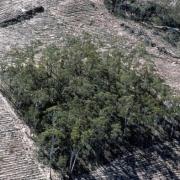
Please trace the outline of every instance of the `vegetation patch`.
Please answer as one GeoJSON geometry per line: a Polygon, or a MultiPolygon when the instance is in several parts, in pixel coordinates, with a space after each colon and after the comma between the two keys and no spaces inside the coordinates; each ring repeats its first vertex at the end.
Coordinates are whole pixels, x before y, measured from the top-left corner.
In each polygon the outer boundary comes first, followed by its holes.
{"type": "Polygon", "coordinates": [[[119,49],[115,49],[108,52],[103,52],[99,50],[98,45],[94,45],[89,39],[70,39],[62,49],[55,46],[50,46],[43,50],[43,55],[39,61],[35,60],[37,47],[33,46],[28,47],[24,50],[14,50],[11,54],[12,60],[1,64],[1,78],[3,82],[3,90],[15,105],[16,109],[21,112],[26,122],[30,125],[37,135],[37,141],[40,147],[40,157],[52,167],[56,168],[65,176],[72,177],[83,172],[83,171],[92,169],[94,166],[112,159],[114,155],[118,154],[121,145],[136,135],[137,144],[144,142],[143,137],[149,138],[149,134],[153,134],[153,131],[162,129],[163,125],[168,121],[171,129],[169,135],[173,136],[175,129],[174,122],[180,118],[179,104],[175,106],[172,100],[169,100],[169,88],[164,84],[162,80],[151,73],[151,67],[142,67],[140,71],[134,62],[134,58],[137,54],[129,55],[122,53],[119,49]]]}
{"type": "Polygon", "coordinates": [[[111,11],[117,16],[127,17],[134,20],[139,21],[145,21],[164,26],[169,26],[173,28],[180,28],[180,15],[179,13],[180,9],[180,5],[178,2],[175,7],[169,6],[168,7],[168,3],[164,4],[151,1],[152,2],[142,2],[135,0],[105,0],[106,7],[111,11]]]}
{"type": "Polygon", "coordinates": [[[139,22],[145,22],[157,28],[158,27],[157,31],[161,31],[163,35],[162,35],[165,40],[175,47],[179,46],[180,38],[180,3],[178,2],[177,1],[176,6],[173,6],[169,5],[169,1],[163,2],[150,1],[146,2],[142,2],[138,0],[105,0],[105,4],[107,8],[113,14],[117,17],[126,18],[139,22]]]}

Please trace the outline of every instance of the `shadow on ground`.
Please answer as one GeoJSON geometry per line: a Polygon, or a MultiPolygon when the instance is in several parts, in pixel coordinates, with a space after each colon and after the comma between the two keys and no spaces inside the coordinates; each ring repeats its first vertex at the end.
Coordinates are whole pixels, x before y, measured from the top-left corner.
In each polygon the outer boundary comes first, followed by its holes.
{"type": "Polygon", "coordinates": [[[129,179],[137,180],[144,179],[148,180],[153,179],[165,179],[178,180],[180,176],[180,167],[179,169],[180,163],[180,142],[176,141],[172,141],[174,142],[169,143],[171,142],[164,143],[160,145],[154,145],[151,147],[143,150],[136,148],[130,147],[125,150],[121,157],[112,162],[108,165],[100,168],[97,170],[93,172],[91,176],[84,176],[78,179],[97,179],[120,180],[131,180],[129,179]]]}

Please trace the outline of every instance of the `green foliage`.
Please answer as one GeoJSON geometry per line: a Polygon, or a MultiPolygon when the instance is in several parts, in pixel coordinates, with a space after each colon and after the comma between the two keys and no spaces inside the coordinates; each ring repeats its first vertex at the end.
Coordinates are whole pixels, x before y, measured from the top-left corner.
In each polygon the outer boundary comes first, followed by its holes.
{"type": "Polygon", "coordinates": [[[177,6],[171,6],[169,5],[169,1],[164,2],[154,1],[141,2],[136,0],[105,0],[106,5],[109,10],[113,10],[113,13],[118,16],[121,16],[128,17],[134,20],[139,21],[146,21],[159,25],[174,27],[180,28],[180,4],[178,1],[176,5],[177,6]],[[112,2],[116,1],[116,3],[112,2]],[[115,7],[112,6],[116,5],[115,6],[115,7]]]}
{"type": "Polygon", "coordinates": [[[108,147],[112,145],[116,147],[126,135],[126,131],[131,124],[150,126],[157,128],[157,123],[165,117],[171,116],[171,118],[178,115],[173,110],[173,117],[170,110],[163,102],[168,98],[168,87],[163,84],[162,80],[154,76],[147,67],[142,68],[141,71],[137,71],[134,65],[132,57],[124,54],[116,49],[111,53],[102,56],[102,53],[97,51],[97,47],[89,40],[83,40],[71,39],[64,48],[59,48],[55,46],[50,46],[45,49],[40,62],[35,60],[36,48],[30,48],[13,52],[13,59],[11,63],[4,63],[1,67],[1,74],[6,84],[6,92],[11,95],[18,110],[20,110],[28,124],[34,129],[37,134],[37,141],[39,142],[44,159],[48,159],[54,167],[59,169],[63,172],[72,174],[74,172],[78,173],[82,169],[88,167],[89,164],[100,160],[100,158],[105,158],[105,152],[110,151],[108,147]],[[76,171],[73,170],[75,166],[76,171]]]}

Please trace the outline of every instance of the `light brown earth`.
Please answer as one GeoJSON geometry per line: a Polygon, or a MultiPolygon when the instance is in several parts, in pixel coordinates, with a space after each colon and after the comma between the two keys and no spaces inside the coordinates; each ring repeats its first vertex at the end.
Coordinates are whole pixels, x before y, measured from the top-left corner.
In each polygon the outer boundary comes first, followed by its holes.
{"type": "MultiPolygon", "coordinates": [[[[132,21],[119,19],[111,15],[106,9],[103,3],[103,0],[0,0],[0,23],[15,17],[23,12],[38,6],[43,6],[45,10],[44,12],[38,14],[31,19],[4,28],[0,26],[0,61],[6,60],[3,57],[10,49],[24,46],[31,43],[31,41],[39,40],[44,44],[48,44],[52,43],[61,44],[66,37],[70,35],[79,36],[85,32],[87,32],[96,38],[101,39],[101,41],[105,43],[108,48],[113,45],[126,50],[131,49],[135,47],[142,42],[147,44],[147,50],[151,55],[153,61],[158,72],[173,89],[179,92],[180,90],[180,48],[173,47],[162,39],[160,36],[155,33],[159,29],[150,28],[145,25],[141,25],[132,21]],[[155,47],[150,46],[154,43],[155,47]]],[[[34,154],[32,141],[27,136],[29,129],[19,120],[15,116],[7,102],[0,93],[0,153],[0,180],[29,179],[46,179],[48,175],[46,171],[44,172],[39,169],[39,164],[34,154]],[[28,157],[29,151],[31,155],[28,157]]],[[[118,163],[112,161],[111,166],[105,167],[96,171],[95,174],[100,174],[97,179],[104,176],[108,179],[114,179],[113,172],[106,175],[113,165],[120,176],[123,166],[118,164],[122,161],[118,159],[118,163]]],[[[155,177],[154,179],[169,179],[170,172],[174,173],[178,180],[180,176],[179,161],[174,168],[172,163],[166,173],[161,175],[158,172],[154,173],[155,177]]],[[[148,169],[151,165],[150,162],[143,171],[138,170],[137,174],[140,179],[153,179],[152,177],[148,177],[148,169]]],[[[175,154],[179,159],[179,144],[169,146],[175,154]]],[[[158,155],[156,160],[152,160],[152,166],[156,169],[158,155]]],[[[130,157],[137,156],[137,163],[140,155],[139,151],[130,157]]],[[[149,155],[144,154],[145,162],[149,162],[149,155]]],[[[160,165],[163,169],[169,162],[164,162],[160,165]]],[[[160,162],[164,160],[158,160],[160,162]]]]}
{"type": "Polygon", "coordinates": [[[12,108],[3,96],[0,93],[0,180],[21,180],[19,179],[28,180],[44,180],[49,179],[49,175],[47,169],[40,165],[34,156],[35,154],[35,146],[31,138],[31,134],[29,128],[20,120],[18,118],[14,112],[12,108]]]}

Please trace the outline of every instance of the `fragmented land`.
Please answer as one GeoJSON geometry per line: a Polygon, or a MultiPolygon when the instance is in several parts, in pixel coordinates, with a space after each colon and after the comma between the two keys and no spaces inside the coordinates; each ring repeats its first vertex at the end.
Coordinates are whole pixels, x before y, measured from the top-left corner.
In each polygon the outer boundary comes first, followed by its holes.
{"type": "MultiPolygon", "coordinates": [[[[178,91],[180,90],[180,52],[178,48],[172,46],[162,39],[160,35],[157,33],[158,29],[149,27],[143,24],[139,24],[129,20],[124,20],[117,18],[110,14],[103,4],[103,0],[12,0],[1,0],[0,5],[0,57],[2,61],[4,56],[11,48],[23,47],[33,41],[39,40],[44,44],[48,44],[52,43],[61,44],[66,37],[70,35],[79,36],[85,32],[89,33],[94,37],[102,40],[102,42],[106,42],[107,47],[114,45],[118,46],[124,49],[131,49],[140,43],[145,43],[159,74],[162,76],[171,87],[178,91]]],[[[36,158],[34,158],[31,141],[26,138],[27,128],[23,128],[23,123],[14,116],[10,107],[0,94],[0,137],[0,179],[47,179],[46,173],[40,170],[36,158]]],[[[172,179],[170,178],[178,179],[180,176],[179,161],[175,164],[167,162],[157,154],[143,154],[143,152],[135,152],[135,154],[130,153],[119,161],[118,160],[111,163],[111,166],[105,167],[94,172],[94,176],[98,179],[104,177],[107,179],[117,179],[120,177],[138,179],[172,179]],[[130,166],[129,161],[134,163],[134,166],[137,172],[130,166]],[[132,171],[131,176],[126,175],[132,171]]],[[[175,156],[179,159],[179,144],[177,143],[172,147],[172,152],[176,151],[175,156]]]]}
{"type": "Polygon", "coordinates": [[[102,0],[63,0],[59,1],[55,0],[38,0],[30,1],[18,0],[14,1],[8,0],[2,0],[0,7],[0,48],[1,56],[14,47],[22,47],[32,41],[39,40],[45,43],[61,43],[66,36],[73,35],[78,36],[84,32],[87,32],[109,44],[113,43],[123,48],[131,49],[143,41],[147,46],[148,51],[151,53],[154,61],[160,74],[165,78],[167,83],[176,89],[180,91],[180,57],[179,48],[173,47],[165,41],[162,38],[159,34],[160,30],[156,28],[149,27],[146,25],[141,25],[132,21],[119,19],[111,15],[105,7],[102,0]],[[38,10],[38,6],[42,8],[38,13],[33,10],[38,10]]]}

